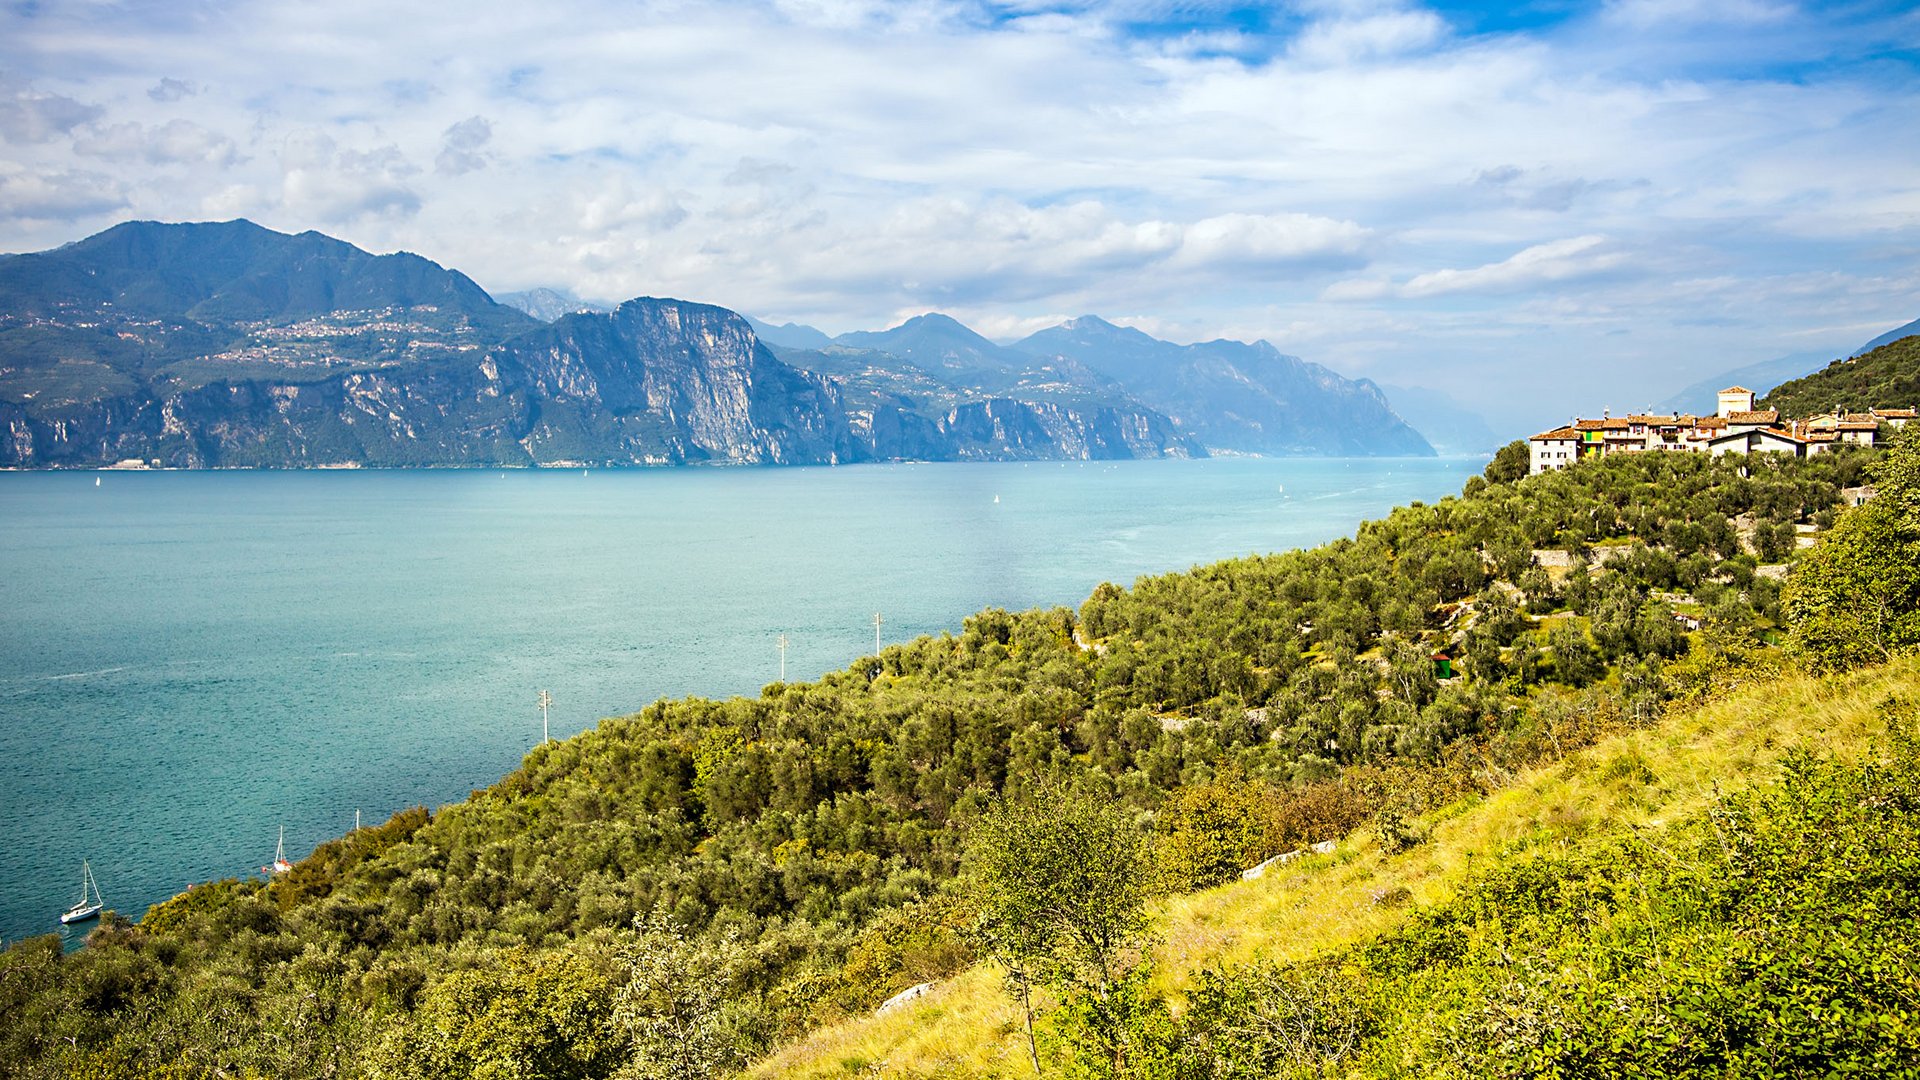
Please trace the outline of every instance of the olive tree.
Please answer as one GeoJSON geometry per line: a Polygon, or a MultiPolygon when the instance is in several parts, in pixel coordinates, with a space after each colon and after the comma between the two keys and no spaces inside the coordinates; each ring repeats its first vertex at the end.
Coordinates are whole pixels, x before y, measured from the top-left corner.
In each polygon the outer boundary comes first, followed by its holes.
{"type": "Polygon", "coordinates": [[[1040,1066],[1033,1030],[1033,991],[1040,985],[1062,994],[1086,990],[1098,1011],[1104,1005],[1147,931],[1145,901],[1149,885],[1150,862],[1144,840],[1124,808],[1112,801],[1043,781],[1028,798],[998,802],[972,828],[964,858],[979,905],[974,934],[985,950],[1006,969],[1008,990],[1023,1004],[1030,1055],[1037,1073],[1040,1066]]]}

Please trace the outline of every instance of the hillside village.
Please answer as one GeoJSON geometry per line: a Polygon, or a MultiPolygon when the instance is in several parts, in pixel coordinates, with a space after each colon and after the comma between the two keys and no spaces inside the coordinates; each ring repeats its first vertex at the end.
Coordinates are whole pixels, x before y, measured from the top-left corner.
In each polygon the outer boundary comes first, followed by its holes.
{"type": "Polygon", "coordinates": [[[1754,409],[1754,392],[1738,385],[1719,391],[1715,416],[1635,414],[1595,419],[1576,419],[1572,424],[1534,435],[1529,439],[1529,475],[1562,468],[1580,459],[1611,454],[1655,451],[1724,454],[1781,453],[1802,457],[1823,453],[1839,444],[1876,445],[1882,425],[1896,430],[1915,418],[1915,408],[1877,408],[1855,413],[1836,411],[1799,419],[1783,419],[1778,409],[1754,409]]]}

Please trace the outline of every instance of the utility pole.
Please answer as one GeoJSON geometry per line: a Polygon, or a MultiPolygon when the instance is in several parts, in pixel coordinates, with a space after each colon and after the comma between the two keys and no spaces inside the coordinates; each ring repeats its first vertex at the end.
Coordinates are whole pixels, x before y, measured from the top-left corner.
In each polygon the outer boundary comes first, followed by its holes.
{"type": "Polygon", "coordinates": [[[779,652],[779,660],[780,682],[784,683],[786,679],[786,655],[789,642],[788,636],[782,632],[777,639],[777,645],[779,652]]]}
{"type": "Polygon", "coordinates": [[[542,712],[543,726],[543,743],[550,741],[548,722],[548,714],[552,701],[551,693],[544,689],[539,692],[538,704],[542,712]]]}
{"type": "Polygon", "coordinates": [[[883,620],[881,613],[875,612],[872,617],[875,630],[875,648],[874,653],[877,658],[880,655],[882,646],[881,643],[881,628],[883,620]]]}

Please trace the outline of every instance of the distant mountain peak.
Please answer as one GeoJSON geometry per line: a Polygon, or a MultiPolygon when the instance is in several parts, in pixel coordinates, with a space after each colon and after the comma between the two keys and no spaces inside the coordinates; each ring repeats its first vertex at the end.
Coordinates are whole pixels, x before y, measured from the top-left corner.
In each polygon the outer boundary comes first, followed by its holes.
{"type": "Polygon", "coordinates": [[[612,305],[601,302],[583,300],[568,290],[542,286],[525,290],[495,294],[496,301],[517,309],[544,322],[552,322],[568,314],[583,313],[602,313],[612,310],[612,305]]]}
{"type": "Polygon", "coordinates": [[[830,336],[812,326],[791,321],[776,325],[747,315],[747,320],[761,340],[770,345],[790,348],[816,350],[828,347],[833,342],[830,336]]]}
{"type": "Polygon", "coordinates": [[[1034,356],[1063,357],[1115,382],[1138,400],[1167,414],[1211,449],[1256,453],[1432,454],[1428,441],[1394,413],[1384,392],[1367,380],[1349,380],[1331,370],[1282,352],[1265,339],[1251,343],[1221,338],[1183,346],[1092,316],[1081,316],[1027,337],[1010,348],[1034,356]]]}

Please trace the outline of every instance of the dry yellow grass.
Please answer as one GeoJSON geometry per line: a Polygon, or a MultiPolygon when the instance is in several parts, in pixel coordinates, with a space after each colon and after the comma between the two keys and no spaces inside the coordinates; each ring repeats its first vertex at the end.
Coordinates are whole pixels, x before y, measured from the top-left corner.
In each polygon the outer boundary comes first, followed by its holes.
{"type": "MultiPolygon", "coordinates": [[[[1164,989],[1178,993],[1197,970],[1261,958],[1284,961],[1312,958],[1395,926],[1409,907],[1435,903],[1453,894],[1472,863],[1517,844],[1569,842],[1590,831],[1655,825],[1702,809],[1714,794],[1768,779],[1783,752],[1794,745],[1837,754],[1856,751],[1884,730],[1876,709],[1888,696],[1920,697],[1920,658],[1909,657],[1879,668],[1828,678],[1794,675],[1751,687],[1647,730],[1621,735],[1528,774],[1485,798],[1429,814],[1430,840],[1404,853],[1387,856],[1362,832],[1331,855],[1309,858],[1253,882],[1236,882],[1165,903],[1154,957],[1164,989]],[[1411,895],[1408,905],[1376,902],[1401,887],[1411,895]]],[[[976,968],[887,1016],[858,1019],[824,1029],[762,1063],[751,1075],[762,1077],[994,1078],[1031,1076],[1017,1011],[992,971],[976,968]]]]}

